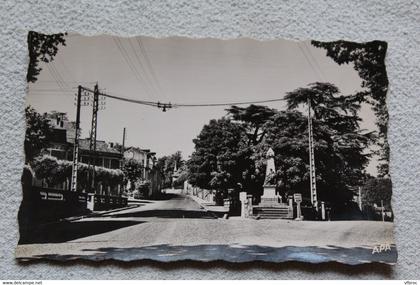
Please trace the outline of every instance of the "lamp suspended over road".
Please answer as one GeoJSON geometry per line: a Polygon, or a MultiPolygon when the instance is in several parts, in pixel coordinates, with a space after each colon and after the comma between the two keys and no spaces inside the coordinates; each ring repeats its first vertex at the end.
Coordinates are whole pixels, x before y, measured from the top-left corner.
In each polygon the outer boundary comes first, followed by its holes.
{"type": "MultiPolygon", "coordinates": [[[[169,109],[175,108],[186,107],[217,107],[224,106],[241,105],[256,104],[274,102],[282,101],[285,99],[281,98],[272,99],[249,101],[226,102],[202,103],[198,104],[186,103],[164,103],[158,102],[133,99],[125,97],[108,94],[103,92],[99,92],[99,95],[105,97],[136,104],[160,108],[164,113],[169,109]]],[[[85,87],[80,87],[89,92],[95,92],[90,89],[85,87]]]]}

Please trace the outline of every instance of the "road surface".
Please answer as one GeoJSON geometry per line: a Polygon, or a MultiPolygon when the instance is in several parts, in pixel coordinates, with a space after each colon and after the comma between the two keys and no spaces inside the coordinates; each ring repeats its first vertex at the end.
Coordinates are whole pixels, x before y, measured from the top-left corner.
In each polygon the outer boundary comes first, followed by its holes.
{"type": "Polygon", "coordinates": [[[21,259],[46,258],[63,260],[81,258],[97,260],[111,258],[121,260],[153,259],[163,261],[190,259],[207,261],[221,259],[232,261],[249,261],[253,260],[280,261],[292,260],[314,262],[338,261],[350,264],[355,264],[373,261],[389,263],[395,263],[397,257],[393,241],[393,223],[367,221],[347,221],[327,222],[276,220],[257,220],[236,218],[219,219],[190,198],[179,194],[168,194],[166,200],[154,201],[148,200],[142,201],[134,208],[110,213],[97,217],[46,225],[37,229],[17,247],[16,256],[21,259]],[[373,253],[375,248],[382,250],[373,253]]]}

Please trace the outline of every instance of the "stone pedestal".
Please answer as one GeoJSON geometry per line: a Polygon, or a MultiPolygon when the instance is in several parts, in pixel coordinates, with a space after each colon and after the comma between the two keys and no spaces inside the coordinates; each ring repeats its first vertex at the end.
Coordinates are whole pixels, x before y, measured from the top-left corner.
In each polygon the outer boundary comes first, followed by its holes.
{"type": "Polygon", "coordinates": [[[261,201],[259,205],[259,206],[268,207],[278,206],[281,202],[280,196],[276,194],[276,187],[273,185],[264,185],[264,191],[262,196],[261,197],[261,201]]]}

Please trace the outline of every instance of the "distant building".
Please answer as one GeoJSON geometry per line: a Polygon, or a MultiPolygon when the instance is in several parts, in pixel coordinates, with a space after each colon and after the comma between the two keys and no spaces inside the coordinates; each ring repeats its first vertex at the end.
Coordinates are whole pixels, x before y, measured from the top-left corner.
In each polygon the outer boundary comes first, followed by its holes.
{"type": "Polygon", "coordinates": [[[134,159],[142,165],[142,172],[140,180],[146,181],[150,181],[151,185],[148,195],[150,197],[159,195],[161,191],[163,181],[163,177],[159,170],[155,167],[156,161],[156,153],[152,152],[148,149],[143,149],[136,147],[128,147],[124,152],[124,158],[128,160],[129,159],[134,159]]]}
{"type": "Polygon", "coordinates": [[[128,160],[132,159],[136,161],[142,165],[142,172],[141,179],[147,180],[149,177],[149,172],[152,168],[153,169],[156,158],[156,156],[155,158],[156,153],[152,152],[148,149],[143,149],[136,147],[128,147],[124,152],[124,158],[128,160]]]}
{"type": "MultiPolygon", "coordinates": [[[[53,113],[49,115],[50,124],[52,131],[49,139],[49,145],[43,152],[55,157],[58,159],[72,161],[73,159],[74,142],[75,134],[75,123],[68,121],[64,113],[53,113]]],[[[79,162],[89,164],[110,169],[121,169],[123,158],[123,154],[114,148],[112,144],[109,144],[104,141],[96,140],[96,151],[90,151],[90,138],[89,138],[79,140],[79,162]]],[[[120,195],[124,185],[119,185],[112,187],[104,187],[99,183],[95,192],[99,194],[108,195],[120,195]]],[[[70,190],[70,181],[66,181],[60,185],[53,186],[54,189],[66,190],[70,190]]],[[[42,181],[36,180],[35,183],[42,187],[42,181]]]]}

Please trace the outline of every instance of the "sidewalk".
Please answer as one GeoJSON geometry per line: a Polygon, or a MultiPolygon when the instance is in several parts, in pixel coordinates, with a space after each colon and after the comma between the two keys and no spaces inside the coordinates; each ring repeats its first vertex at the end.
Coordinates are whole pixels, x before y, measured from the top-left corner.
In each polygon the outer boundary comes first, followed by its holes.
{"type": "Polygon", "coordinates": [[[230,211],[223,206],[216,206],[214,202],[210,202],[202,199],[196,196],[189,194],[187,196],[194,200],[196,202],[207,211],[217,213],[227,213],[230,211]]]}

